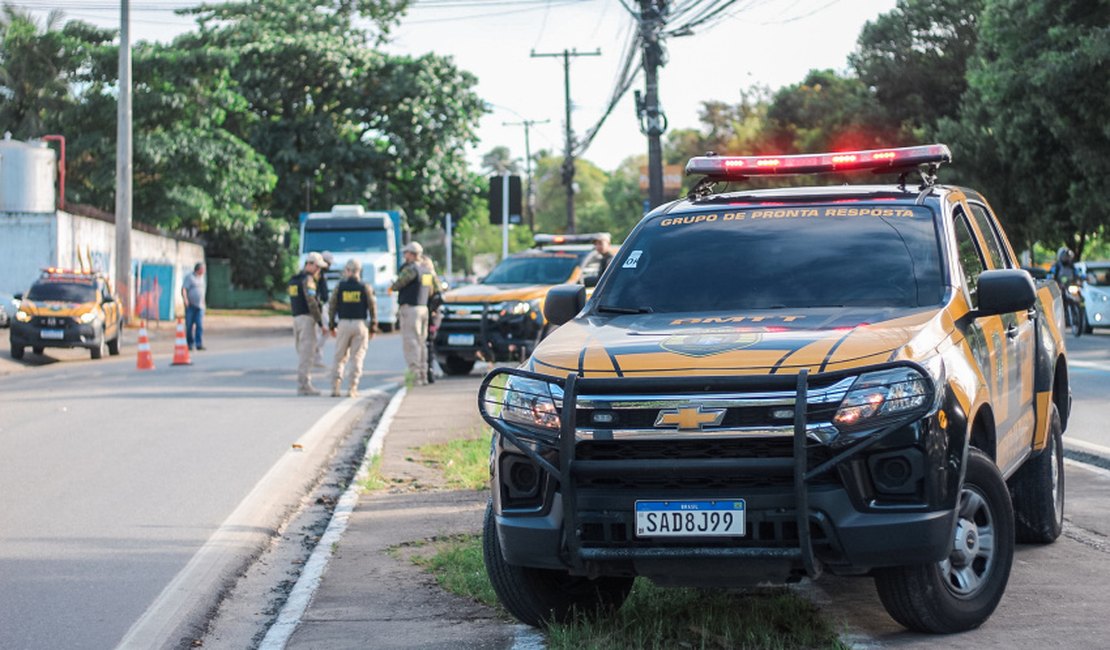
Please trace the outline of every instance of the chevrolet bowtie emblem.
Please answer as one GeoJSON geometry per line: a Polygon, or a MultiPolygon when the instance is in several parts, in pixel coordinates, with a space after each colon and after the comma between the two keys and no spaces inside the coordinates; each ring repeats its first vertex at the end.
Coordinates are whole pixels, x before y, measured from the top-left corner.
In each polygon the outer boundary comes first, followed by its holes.
{"type": "Polygon", "coordinates": [[[726,412],[726,409],[707,409],[701,406],[688,406],[674,409],[665,409],[660,411],[655,422],[655,427],[675,427],[679,430],[701,430],[706,426],[715,426],[720,424],[726,412]]]}

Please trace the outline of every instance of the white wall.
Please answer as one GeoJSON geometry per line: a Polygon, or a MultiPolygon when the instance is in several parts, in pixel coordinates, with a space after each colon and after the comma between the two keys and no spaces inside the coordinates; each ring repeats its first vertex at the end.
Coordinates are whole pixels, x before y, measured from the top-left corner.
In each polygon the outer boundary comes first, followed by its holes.
{"type": "MultiPolygon", "coordinates": [[[[90,259],[94,269],[104,272],[114,282],[115,224],[58,211],[54,213],[0,213],[0,291],[10,293],[25,292],[44,267],[80,268],[82,259],[90,259]]],[[[180,297],[181,281],[197,262],[205,261],[203,247],[198,244],[132,230],[132,263],[172,265],[175,269],[174,286],[175,306],[183,312],[180,297]]]]}

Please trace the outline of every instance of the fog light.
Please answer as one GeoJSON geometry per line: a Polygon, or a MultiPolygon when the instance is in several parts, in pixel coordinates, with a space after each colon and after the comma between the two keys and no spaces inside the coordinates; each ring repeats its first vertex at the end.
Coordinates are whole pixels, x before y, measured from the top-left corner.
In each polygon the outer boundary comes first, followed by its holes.
{"type": "Polygon", "coordinates": [[[596,411],[592,414],[591,419],[594,424],[613,424],[616,420],[616,416],[614,413],[605,411],[596,411]]]}
{"type": "Polygon", "coordinates": [[[903,495],[916,493],[917,489],[917,483],[923,477],[922,462],[920,453],[910,450],[873,455],[868,460],[873,482],[877,491],[881,493],[903,495]]]}

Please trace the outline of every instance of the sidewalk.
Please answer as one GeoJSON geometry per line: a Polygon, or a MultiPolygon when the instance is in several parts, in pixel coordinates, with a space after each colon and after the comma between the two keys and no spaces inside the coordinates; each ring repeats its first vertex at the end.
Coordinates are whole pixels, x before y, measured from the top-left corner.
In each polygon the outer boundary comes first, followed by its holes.
{"type": "Polygon", "coordinates": [[[319,588],[285,648],[294,649],[509,648],[519,627],[497,618],[491,609],[440,589],[433,577],[409,561],[390,555],[389,549],[405,543],[422,542],[434,537],[479,532],[488,492],[444,489],[438,472],[414,460],[416,447],[473,435],[482,424],[476,408],[476,392],[482,378],[477,374],[466,377],[441,379],[431,386],[414,388],[405,397],[385,439],[380,474],[396,486],[384,491],[362,494],[340,542],[331,557],[319,588]]]}

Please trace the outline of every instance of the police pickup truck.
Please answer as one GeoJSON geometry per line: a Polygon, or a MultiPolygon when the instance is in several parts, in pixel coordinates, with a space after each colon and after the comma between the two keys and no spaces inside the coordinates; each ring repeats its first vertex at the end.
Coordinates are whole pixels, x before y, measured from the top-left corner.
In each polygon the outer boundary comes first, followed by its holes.
{"type": "Polygon", "coordinates": [[[521,621],[535,626],[620,607],[638,575],[663,585],[738,586],[831,574],[872,577],[884,607],[897,622],[918,632],[949,633],[977,627],[991,615],[1006,589],[1016,541],[1050,543],[1061,533],[1064,497],[1061,437],[1068,420],[1070,400],[1059,289],[1022,271],[987,200],[971,189],[935,183],[937,167],[951,158],[945,145],[809,155],[694,158],[686,172],[704,176],[687,198],[656,208],[635,228],[587,301],[583,286],[555,287],[546,298],[547,321],[560,325],[519,369],[497,369],[486,377],[479,395],[480,412],[496,431],[491,457],[492,493],[483,535],[488,575],[503,605],[521,621]],[[900,174],[895,185],[851,185],[717,192],[714,187],[758,175],[864,171],[900,174]]]}
{"type": "Polygon", "coordinates": [[[435,350],[441,365],[449,376],[469,374],[478,359],[494,362],[525,359],[549,330],[542,312],[542,303],[548,291],[559,284],[595,280],[599,261],[591,244],[599,233],[571,235],[535,234],[535,248],[506,257],[479,283],[447,291],[443,297],[442,318],[435,335],[435,350]]]}

